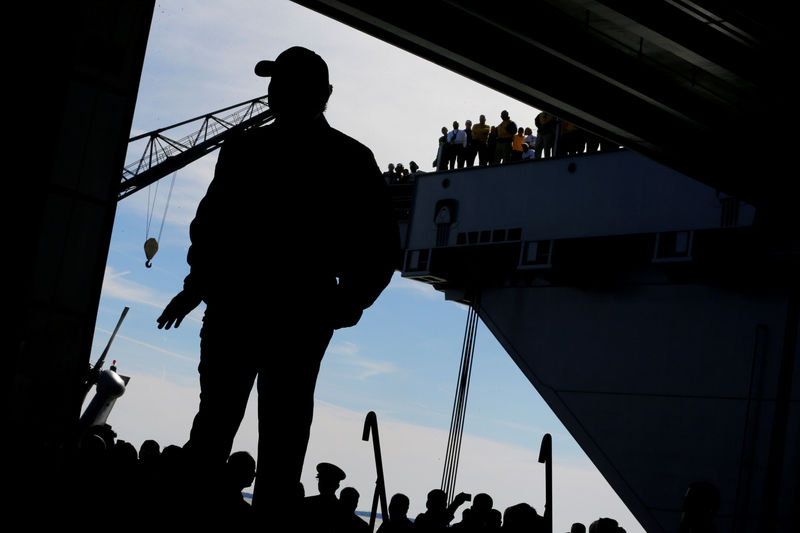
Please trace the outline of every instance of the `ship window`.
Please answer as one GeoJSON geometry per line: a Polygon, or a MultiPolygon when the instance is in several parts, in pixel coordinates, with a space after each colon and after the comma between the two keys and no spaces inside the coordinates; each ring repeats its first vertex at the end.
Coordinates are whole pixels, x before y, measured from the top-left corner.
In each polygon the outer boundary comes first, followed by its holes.
{"type": "Polygon", "coordinates": [[[530,241],[526,242],[523,248],[522,258],[521,261],[522,265],[549,265],[550,263],[552,245],[552,241],[548,240],[542,241],[530,241]]]}
{"type": "Polygon", "coordinates": [[[656,235],[655,249],[653,261],[663,261],[686,260],[691,259],[691,252],[693,231],[675,231],[673,232],[661,232],[656,235]]]}
{"type": "Polygon", "coordinates": [[[409,250],[406,256],[406,271],[410,272],[427,270],[428,266],[429,250],[425,249],[421,250],[409,250]]]}

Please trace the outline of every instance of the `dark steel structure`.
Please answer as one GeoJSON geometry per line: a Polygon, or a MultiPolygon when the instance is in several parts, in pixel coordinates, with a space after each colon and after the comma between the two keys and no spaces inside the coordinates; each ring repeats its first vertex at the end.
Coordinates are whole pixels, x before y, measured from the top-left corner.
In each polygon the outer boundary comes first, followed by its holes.
{"type": "Polygon", "coordinates": [[[542,110],[547,111],[750,203],[775,202],[788,191],[783,157],[792,142],[788,134],[794,113],[790,67],[796,60],[791,21],[782,16],[782,3],[705,0],[532,0],[513,6],[475,0],[411,0],[403,2],[373,2],[353,0],[294,0],[299,3],[542,110]]]}
{"type": "MultiPolygon", "coordinates": [[[[479,1],[417,0],[386,2],[346,0],[295,0],[299,4],[329,16],[515,98],[556,115],[758,208],[757,224],[779,249],[782,240],[797,240],[797,180],[791,170],[794,159],[794,85],[788,80],[796,59],[793,40],[794,20],[785,14],[785,3],[701,0],[626,1],[622,0],[536,0],[515,4],[479,1]]],[[[44,480],[58,468],[79,417],[82,378],[86,372],[120,185],[120,181],[155,1],[151,0],[88,1],[47,5],[17,3],[7,9],[7,17],[20,30],[7,72],[21,129],[15,132],[14,158],[25,163],[8,192],[16,207],[12,236],[9,356],[11,369],[4,384],[9,441],[17,465],[26,465],[25,475],[4,478],[17,489],[28,479],[44,480]]],[[[794,397],[781,397],[781,404],[793,412],[797,404],[794,397]]],[[[790,381],[800,365],[780,374],[790,381]]]]}

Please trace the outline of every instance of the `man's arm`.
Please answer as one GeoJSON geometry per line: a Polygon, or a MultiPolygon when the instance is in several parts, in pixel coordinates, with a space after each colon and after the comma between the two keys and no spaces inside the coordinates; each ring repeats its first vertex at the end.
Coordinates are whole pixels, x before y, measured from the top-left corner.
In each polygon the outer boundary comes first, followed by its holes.
{"type": "Polygon", "coordinates": [[[393,212],[388,188],[370,151],[365,148],[358,165],[354,165],[354,188],[350,196],[352,208],[348,214],[350,218],[346,258],[339,274],[339,285],[337,289],[336,320],[338,327],[348,327],[357,324],[363,310],[371,306],[389,282],[401,259],[399,228],[393,212]]]}
{"type": "Polygon", "coordinates": [[[209,234],[214,224],[213,218],[221,202],[225,202],[224,198],[220,198],[224,193],[224,179],[219,179],[226,174],[229,164],[232,159],[229,154],[233,145],[230,140],[221,147],[214,177],[204,197],[199,204],[195,217],[190,226],[190,237],[191,243],[187,256],[187,261],[190,267],[190,272],[184,280],[184,289],[174,297],[157,319],[158,329],[178,328],[184,318],[203,301],[203,268],[206,263],[210,239],[209,234]]]}
{"type": "Polygon", "coordinates": [[[170,329],[173,325],[178,328],[185,316],[199,305],[202,300],[199,295],[190,291],[183,290],[174,297],[164,310],[157,320],[159,329],[170,329]]]}

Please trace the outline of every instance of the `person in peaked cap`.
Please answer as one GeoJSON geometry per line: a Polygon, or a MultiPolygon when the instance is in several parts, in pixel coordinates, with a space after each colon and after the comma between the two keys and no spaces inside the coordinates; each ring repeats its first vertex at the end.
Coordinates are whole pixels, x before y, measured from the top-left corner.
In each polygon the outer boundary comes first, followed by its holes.
{"type": "Polygon", "coordinates": [[[341,506],[336,494],[341,482],[346,476],[343,470],[334,464],[324,462],[317,464],[318,494],[306,497],[303,503],[303,509],[308,531],[319,531],[334,528],[341,517],[341,506]]]}
{"type": "Polygon", "coordinates": [[[305,48],[293,46],[274,59],[256,63],[255,74],[269,78],[268,99],[275,121],[263,127],[250,129],[228,138],[220,149],[214,177],[190,227],[189,272],[180,291],[157,320],[159,328],[178,327],[185,316],[202,302],[206,304],[200,343],[200,403],[186,447],[200,471],[214,469],[228,457],[254,383],[258,379],[259,430],[258,459],[253,505],[257,515],[262,508],[283,509],[288,517],[301,503],[300,480],[313,414],[313,395],[320,364],[334,330],[354,326],[388,284],[401,256],[399,233],[385,182],[370,149],[329,125],[324,115],[332,91],[327,64],[318,54],[305,48]],[[347,164],[332,172],[319,173],[319,161],[346,160],[347,164]],[[304,140],[310,135],[319,147],[311,158],[304,140]]]}

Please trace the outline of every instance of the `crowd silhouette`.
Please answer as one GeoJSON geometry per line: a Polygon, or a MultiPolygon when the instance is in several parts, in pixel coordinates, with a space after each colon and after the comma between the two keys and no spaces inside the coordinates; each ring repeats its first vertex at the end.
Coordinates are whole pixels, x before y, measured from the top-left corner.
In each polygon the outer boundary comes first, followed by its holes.
{"type": "MultiPolygon", "coordinates": [[[[489,125],[485,115],[480,115],[477,124],[467,119],[462,130],[458,121],[453,122],[452,129],[442,126],[436,156],[431,166],[437,171],[505,164],[587,153],[615,151],[621,149],[618,144],[600,137],[569,122],[546,112],[541,112],[534,118],[534,128],[518,126],[505,109],[500,115],[501,121],[498,125],[489,125]]],[[[390,163],[383,175],[387,184],[413,183],[417,176],[424,174],[416,162],[410,161],[408,169],[401,163],[390,163]]]]}
{"type": "MultiPolygon", "coordinates": [[[[171,444],[162,449],[154,440],[144,441],[138,450],[130,443],[118,438],[108,425],[94,427],[82,440],[60,494],[49,494],[51,500],[64,505],[64,510],[51,503],[50,508],[65,519],[79,517],[91,509],[113,509],[116,516],[124,517],[127,526],[153,528],[153,523],[169,527],[201,525],[212,519],[236,527],[246,527],[263,523],[263,519],[255,520],[255,510],[245,492],[255,479],[256,461],[247,451],[237,451],[231,454],[219,476],[201,481],[184,448],[171,444]]],[[[488,493],[480,493],[472,497],[462,491],[448,505],[448,496],[442,489],[433,489],[426,496],[425,511],[409,519],[410,498],[399,492],[392,496],[385,516],[376,530],[380,533],[417,532],[436,533],[451,528],[460,532],[509,532],[546,533],[546,520],[529,503],[520,503],[499,511],[488,493]],[[460,520],[455,519],[460,508],[460,520]]],[[[359,491],[350,485],[340,488],[347,475],[342,469],[332,463],[321,463],[316,466],[318,486],[315,494],[295,494],[300,501],[297,514],[279,521],[268,518],[267,523],[295,524],[295,529],[305,531],[331,531],[335,533],[368,533],[369,523],[355,512],[359,502],[359,491]]],[[[626,533],[612,518],[600,518],[587,527],[579,523],[573,525],[570,533],[606,533],[626,533]]],[[[267,513],[276,517],[286,510],[266,505],[267,513]]]]}
{"type": "Polygon", "coordinates": [[[541,112],[534,118],[535,134],[533,128],[518,126],[506,110],[500,113],[501,122],[494,126],[488,126],[485,115],[480,115],[478,123],[473,124],[471,120],[465,121],[465,128],[461,129],[458,122],[454,122],[450,130],[446,127],[442,127],[436,155],[432,165],[437,170],[448,170],[474,167],[477,159],[478,166],[496,165],[545,158],[619,149],[617,144],[604,139],[569,122],[546,112],[541,112]]]}

